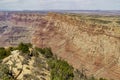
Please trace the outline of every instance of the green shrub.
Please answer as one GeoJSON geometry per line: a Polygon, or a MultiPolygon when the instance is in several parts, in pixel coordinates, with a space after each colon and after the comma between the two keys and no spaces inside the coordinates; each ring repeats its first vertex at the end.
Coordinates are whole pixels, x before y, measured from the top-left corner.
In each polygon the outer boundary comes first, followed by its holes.
{"type": "Polygon", "coordinates": [[[6,49],[8,52],[15,51],[13,50],[18,50],[18,48],[16,47],[10,47],[6,49]]]}
{"type": "Polygon", "coordinates": [[[88,79],[90,80],[96,80],[98,79],[94,79],[96,78],[93,76],[88,79]]]}
{"type": "Polygon", "coordinates": [[[48,61],[48,63],[51,69],[51,80],[73,80],[74,75],[73,72],[73,67],[69,65],[66,61],[60,60],[52,59],[48,61]]]}
{"type": "Polygon", "coordinates": [[[52,52],[51,49],[52,48],[38,48],[36,47],[35,49],[45,56],[47,58],[49,67],[51,74],[51,80],[73,80],[74,75],[73,72],[73,67],[69,65],[66,61],[60,60],[59,60],[55,57],[54,57],[52,52]]]}
{"type": "Polygon", "coordinates": [[[20,43],[18,46],[18,50],[22,51],[22,53],[29,53],[29,45],[24,43],[20,43]]]}
{"type": "Polygon", "coordinates": [[[11,74],[9,69],[9,65],[5,64],[0,64],[0,80],[13,80],[13,76],[11,74]]]}
{"type": "Polygon", "coordinates": [[[45,56],[48,60],[48,64],[50,69],[51,75],[51,80],[73,80],[74,75],[73,72],[73,67],[69,65],[66,61],[60,60],[59,60],[55,57],[54,57],[52,52],[51,49],[52,48],[35,48],[35,49],[45,56]]]}
{"type": "Polygon", "coordinates": [[[116,23],[120,25],[120,21],[116,21],[116,23]]]}
{"type": "Polygon", "coordinates": [[[51,48],[36,48],[36,50],[40,52],[42,54],[47,58],[52,58],[53,56],[53,52],[52,54],[51,48]]]}
{"type": "Polygon", "coordinates": [[[101,78],[98,80],[106,80],[108,79],[101,78]]]}
{"type": "Polygon", "coordinates": [[[26,45],[30,48],[32,48],[32,44],[30,43],[26,43],[26,45]]]}
{"type": "Polygon", "coordinates": [[[6,48],[1,47],[0,50],[0,59],[4,59],[6,57],[10,55],[10,52],[5,49],[6,48]]]}

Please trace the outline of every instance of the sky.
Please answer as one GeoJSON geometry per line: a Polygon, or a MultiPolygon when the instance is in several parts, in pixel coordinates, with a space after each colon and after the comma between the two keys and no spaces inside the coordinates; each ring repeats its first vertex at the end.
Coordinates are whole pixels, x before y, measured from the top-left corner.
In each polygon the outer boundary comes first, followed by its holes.
{"type": "Polygon", "coordinates": [[[0,0],[0,10],[120,10],[120,0],[0,0]]]}

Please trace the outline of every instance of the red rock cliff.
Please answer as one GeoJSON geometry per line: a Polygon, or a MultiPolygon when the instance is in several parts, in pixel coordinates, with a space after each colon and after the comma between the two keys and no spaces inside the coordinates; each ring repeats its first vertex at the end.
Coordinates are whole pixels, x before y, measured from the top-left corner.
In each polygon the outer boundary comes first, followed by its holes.
{"type": "Polygon", "coordinates": [[[63,59],[64,59],[67,61],[76,68],[78,69],[85,68],[88,75],[94,75],[97,77],[106,77],[104,78],[119,80],[120,78],[120,34],[115,32],[114,29],[107,26],[100,26],[91,24],[87,24],[87,22],[81,20],[81,21],[66,15],[61,14],[49,13],[44,19],[47,21],[45,25],[44,23],[40,26],[39,26],[37,30],[36,30],[32,39],[34,44],[40,47],[51,47],[54,53],[63,59]]]}

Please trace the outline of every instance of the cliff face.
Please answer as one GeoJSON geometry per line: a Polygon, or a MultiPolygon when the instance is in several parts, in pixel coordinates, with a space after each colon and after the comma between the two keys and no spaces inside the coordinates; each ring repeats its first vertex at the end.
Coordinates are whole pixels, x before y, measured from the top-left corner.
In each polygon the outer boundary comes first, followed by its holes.
{"type": "Polygon", "coordinates": [[[45,19],[46,20],[48,21],[46,25],[42,26],[38,26],[40,27],[35,31],[33,39],[33,43],[40,47],[51,47],[54,53],[67,61],[76,68],[79,69],[84,68],[86,73],[86,74],[91,75],[93,74],[94,75],[97,77],[106,77],[104,78],[119,80],[120,78],[120,37],[120,33],[115,31],[115,29],[111,27],[95,25],[91,24],[86,24],[88,23],[84,21],[80,21],[69,16],[60,14],[50,14],[46,16],[45,19]]]}
{"type": "Polygon", "coordinates": [[[67,61],[76,68],[79,69],[85,69],[86,74],[89,75],[94,75],[97,77],[106,77],[104,78],[119,80],[120,78],[120,31],[120,27],[115,27],[103,26],[87,23],[87,22],[83,20],[79,20],[76,18],[64,14],[49,13],[48,15],[44,15],[32,13],[33,14],[27,13],[14,13],[10,14],[9,15],[9,20],[8,18],[7,23],[6,25],[9,27],[3,27],[5,24],[1,23],[1,28],[5,28],[1,30],[0,31],[2,39],[0,39],[0,44],[5,45],[5,44],[10,45],[15,45],[19,43],[20,42],[30,42],[39,47],[51,47],[53,52],[58,56],[67,61]],[[12,41],[12,42],[9,41],[13,40],[12,41]]]}
{"type": "Polygon", "coordinates": [[[41,21],[42,23],[43,21],[41,18],[44,16],[41,14],[33,13],[17,12],[1,12],[0,15],[0,34],[1,32],[0,36],[1,40],[0,38],[0,46],[15,46],[21,42],[27,43],[31,43],[31,37],[34,31],[35,29],[36,31],[36,27],[41,25],[41,21]]]}

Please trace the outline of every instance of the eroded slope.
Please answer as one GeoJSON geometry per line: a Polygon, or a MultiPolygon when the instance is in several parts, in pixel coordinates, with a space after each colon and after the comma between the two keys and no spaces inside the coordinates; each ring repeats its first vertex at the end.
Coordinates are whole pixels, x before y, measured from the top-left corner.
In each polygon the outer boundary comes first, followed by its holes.
{"type": "MultiPolygon", "coordinates": [[[[92,24],[87,24],[87,22],[78,20],[66,15],[50,13],[50,14],[45,17],[45,21],[46,19],[48,21],[46,25],[43,26],[39,26],[38,30],[35,33],[33,39],[33,43],[39,46],[39,47],[43,47],[48,46],[46,47],[51,47],[54,53],[55,53],[60,57],[64,59],[74,66],[74,67],[79,69],[84,68],[86,69],[86,73],[89,75],[93,75],[92,74],[97,77],[106,77],[104,78],[119,80],[120,78],[120,37],[120,33],[116,31],[114,27],[105,26],[101,26],[92,24]]],[[[120,28],[118,28],[119,29],[120,31],[120,28]]]]}
{"type": "Polygon", "coordinates": [[[93,75],[97,77],[106,77],[104,78],[119,80],[120,78],[120,31],[120,27],[116,27],[99,25],[93,24],[88,22],[84,20],[78,19],[77,17],[73,17],[69,15],[63,14],[54,13],[50,13],[47,15],[43,15],[35,13],[10,13],[8,18],[5,22],[2,18],[1,25],[0,26],[2,30],[0,30],[0,45],[5,46],[18,44],[20,42],[30,42],[39,47],[51,47],[53,52],[58,56],[67,61],[76,68],[81,70],[83,67],[86,71],[87,75],[93,75]],[[9,27],[4,27],[7,26],[9,27]]]}

